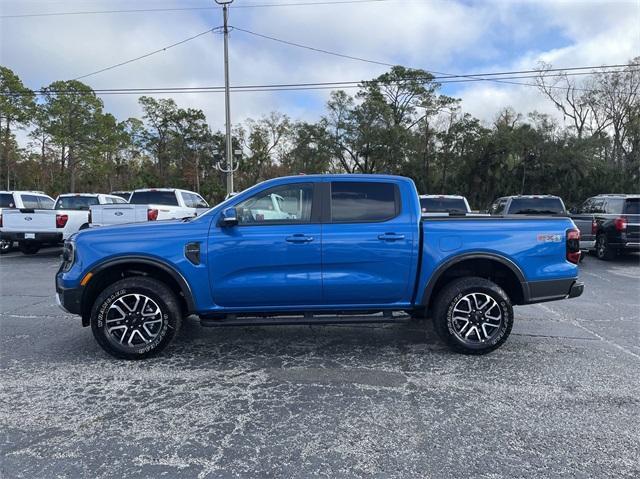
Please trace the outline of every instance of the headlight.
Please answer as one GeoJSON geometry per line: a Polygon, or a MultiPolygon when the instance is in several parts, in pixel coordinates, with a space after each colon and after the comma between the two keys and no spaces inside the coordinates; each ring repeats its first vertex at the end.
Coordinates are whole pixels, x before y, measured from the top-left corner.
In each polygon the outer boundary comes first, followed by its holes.
{"type": "Polygon", "coordinates": [[[62,258],[62,271],[69,271],[73,264],[75,260],[75,243],[72,241],[66,240],[63,247],[62,258]]]}

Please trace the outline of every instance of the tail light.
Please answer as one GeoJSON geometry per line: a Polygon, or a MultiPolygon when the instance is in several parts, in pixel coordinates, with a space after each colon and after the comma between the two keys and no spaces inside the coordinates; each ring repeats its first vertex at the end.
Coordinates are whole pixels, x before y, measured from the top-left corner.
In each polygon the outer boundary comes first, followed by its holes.
{"type": "Polygon", "coordinates": [[[156,209],[148,209],[147,212],[147,217],[148,221],[156,221],[158,217],[158,210],[156,209]]]}
{"type": "Polygon", "coordinates": [[[88,214],[88,218],[87,222],[89,223],[92,223],[92,214],[90,209],[88,214]]]}
{"type": "Polygon", "coordinates": [[[592,220],[591,229],[591,233],[592,235],[596,235],[597,234],[598,224],[596,220],[594,219],[592,220]]]}
{"type": "Polygon", "coordinates": [[[621,231],[623,231],[627,229],[627,218],[623,216],[622,216],[615,219],[614,222],[615,229],[620,232],[621,231]]]}
{"type": "Polygon", "coordinates": [[[567,261],[575,264],[579,263],[581,254],[579,240],[580,242],[580,231],[577,229],[568,229],[566,235],[566,257],[567,261]]]}
{"type": "Polygon", "coordinates": [[[56,227],[59,228],[64,228],[66,225],[68,221],[68,215],[64,214],[57,214],[56,217],[56,227]]]}

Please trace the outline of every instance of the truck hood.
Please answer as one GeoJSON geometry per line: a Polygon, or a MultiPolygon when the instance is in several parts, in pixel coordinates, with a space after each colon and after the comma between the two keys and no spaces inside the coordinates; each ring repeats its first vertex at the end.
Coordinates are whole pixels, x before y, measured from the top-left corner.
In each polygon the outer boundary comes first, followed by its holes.
{"type": "Polygon", "coordinates": [[[121,225],[102,226],[94,227],[80,231],[74,235],[75,239],[85,239],[91,241],[95,238],[105,237],[114,238],[120,237],[125,238],[129,241],[135,236],[146,237],[171,231],[181,231],[183,227],[187,226],[192,222],[180,220],[164,220],[160,221],[153,221],[142,223],[132,223],[121,225]]]}

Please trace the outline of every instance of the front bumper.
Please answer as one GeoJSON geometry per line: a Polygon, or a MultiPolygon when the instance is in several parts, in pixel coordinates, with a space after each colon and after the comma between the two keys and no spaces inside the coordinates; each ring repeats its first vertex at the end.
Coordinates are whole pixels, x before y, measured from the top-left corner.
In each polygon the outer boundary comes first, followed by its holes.
{"type": "Polygon", "coordinates": [[[34,241],[42,243],[53,243],[55,244],[63,242],[63,233],[51,233],[47,232],[45,233],[13,232],[2,232],[0,235],[0,239],[7,241],[14,241],[18,242],[25,241],[34,241]]]}
{"type": "Polygon", "coordinates": [[[56,277],[56,302],[61,309],[68,313],[77,315],[81,315],[81,302],[83,290],[83,287],[73,288],[64,288],[60,285],[60,281],[58,277],[56,277]]]}

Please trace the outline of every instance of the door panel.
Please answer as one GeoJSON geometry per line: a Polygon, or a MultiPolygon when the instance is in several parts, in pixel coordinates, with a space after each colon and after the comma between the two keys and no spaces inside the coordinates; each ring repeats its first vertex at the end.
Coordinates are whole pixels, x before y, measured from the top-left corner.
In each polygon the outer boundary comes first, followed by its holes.
{"type": "Polygon", "coordinates": [[[314,185],[310,183],[292,183],[261,191],[235,205],[239,225],[229,227],[213,226],[210,232],[208,256],[212,294],[216,305],[228,308],[263,308],[294,307],[298,305],[320,305],[322,301],[322,281],[321,264],[322,230],[319,219],[319,203],[315,200],[314,185]]]}
{"type": "Polygon", "coordinates": [[[323,282],[324,300],[327,305],[387,304],[409,301],[416,260],[414,249],[417,239],[416,219],[407,211],[400,211],[399,192],[393,183],[395,199],[390,194],[358,189],[360,185],[373,185],[381,183],[333,182],[330,202],[333,222],[323,225],[323,282]],[[396,217],[376,222],[376,213],[383,219],[393,212],[387,201],[396,201],[396,217]],[[354,222],[349,222],[349,212],[353,212],[354,222]],[[367,211],[362,211],[365,204],[370,205],[367,211]],[[336,211],[340,222],[336,222],[336,211]]]}
{"type": "Polygon", "coordinates": [[[321,225],[270,225],[218,228],[212,232],[209,239],[210,277],[214,301],[217,305],[225,307],[260,306],[317,305],[322,303],[321,253],[321,225]]]}

